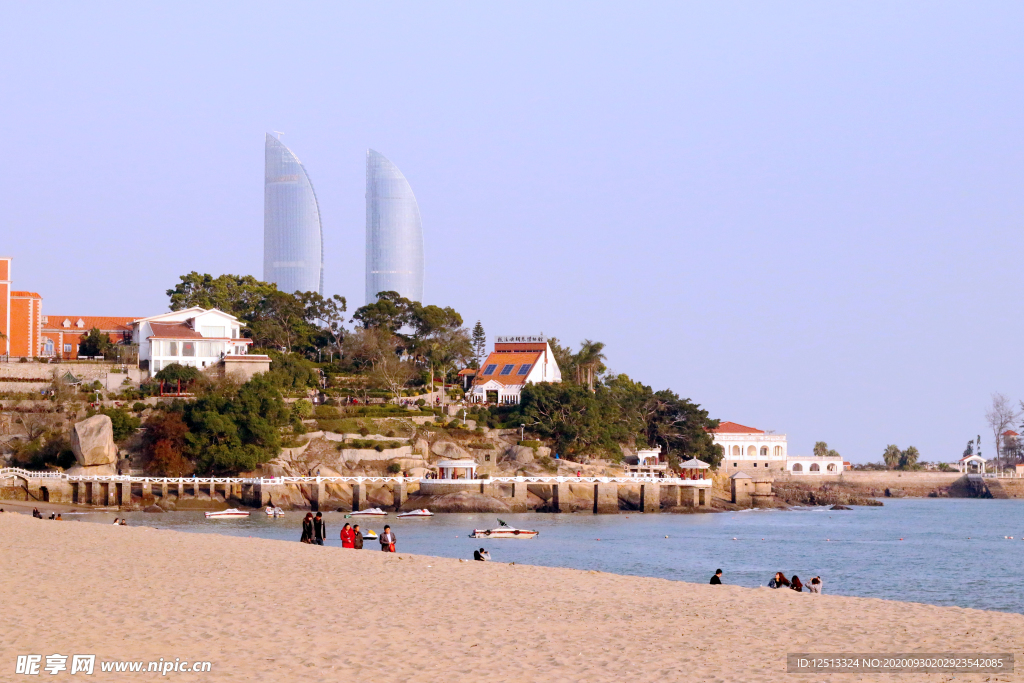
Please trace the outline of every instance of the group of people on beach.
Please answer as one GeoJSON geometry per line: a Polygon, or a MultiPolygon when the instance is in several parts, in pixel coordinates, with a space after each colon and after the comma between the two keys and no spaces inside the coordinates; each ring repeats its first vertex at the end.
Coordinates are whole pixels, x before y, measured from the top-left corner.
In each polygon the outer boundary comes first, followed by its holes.
{"type": "MultiPolygon", "coordinates": [[[[315,516],[310,511],[303,520],[300,542],[324,546],[327,535],[326,524],[321,512],[317,512],[315,516]]],[[[340,533],[342,548],[355,549],[364,549],[364,537],[358,524],[353,526],[346,522],[340,533]]],[[[385,552],[396,552],[396,536],[391,530],[390,525],[385,525],[384,530],[377,538],[381,545],[381,550],[385,552]]]]}
{"type": "Polygon", "coordinates": [[[776,589],[786,587],[798,592],[803,592],[805,588],[812,593],[821,593],[823,584],[820,576],[816,576],[811,579],[809,584],[805,586],[795,573],[791,579],[787,579],[785,575],[781,572],[776,572],[775,576],[768,582],[768,587],[776,589]]]}
{"type": "MultiPolygon", "coordinates": [[[[44,519],[43,515],[38,508],[34,508],[32,514],[33,518],[44,519]]],[[[50,520],[63,521],[61,514],[52,512],[49,518],[50,520]]],[[[4,510],[0,509],[0,513],[4,510]]]]}

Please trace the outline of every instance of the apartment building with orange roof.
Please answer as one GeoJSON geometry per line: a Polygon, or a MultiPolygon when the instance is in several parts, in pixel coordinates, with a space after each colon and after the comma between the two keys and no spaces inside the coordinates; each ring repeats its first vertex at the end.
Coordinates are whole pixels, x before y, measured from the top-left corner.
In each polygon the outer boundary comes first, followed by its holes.
{"type": "Polygon", "coordinates": [[[561,374],[550,347],[543,336],[518,336],[514,337],[497,337],[493,351],[482,365],[473,380],[471,399],[476,403],[519,404],[522,389],[528,384],[542,382],[561,382],[561,374]]]}
{"type": "Polygon", "coordinates": [[[130,343],[132,336],[131,322],[137,317],[99,316],[74,316],[48,315],[43,318],[42,333],[42,350],[40,355],[48,357],[58,357],[66,360],[78,358],[78,350],[81,339],[95,328],[106,334],[112,343],[130,343]]]}

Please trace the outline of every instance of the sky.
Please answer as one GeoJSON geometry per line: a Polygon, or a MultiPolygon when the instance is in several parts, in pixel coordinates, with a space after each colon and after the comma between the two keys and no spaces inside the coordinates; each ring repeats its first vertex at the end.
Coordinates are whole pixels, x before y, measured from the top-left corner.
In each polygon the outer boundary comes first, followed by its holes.
{"type": "Polygon", "coordinates": [[[375,148],[403,170],[421,205],[426,251],[425,303],[451,306],[492,335],[543,333],[575,346],[585,338],[605,342],[609,366],[657,389],[669,388],[705,407],[712,417],[788,434],[792,454],[807,454],[819,439],[853,462],[879,461],[886,445],[917,446],[924,461],[953,461],[978,433],[993,452],[984,416],[993,391],[1024,399],[1019,299],[1024,207],[1024,4],[928,2],[501,3],[6,3],[0,23],[0,118],[6,162],[0,165],[0,254],[13,257],[14,287],[40,292],[47,314],[146,316],[167,310],[167,291],[188,271],[262,275],[263,136],[276,130],[309,171],[320,204],[325,242],[325,293],[345,295],[354,309],[363,299],[365,150],[375,148]]]}

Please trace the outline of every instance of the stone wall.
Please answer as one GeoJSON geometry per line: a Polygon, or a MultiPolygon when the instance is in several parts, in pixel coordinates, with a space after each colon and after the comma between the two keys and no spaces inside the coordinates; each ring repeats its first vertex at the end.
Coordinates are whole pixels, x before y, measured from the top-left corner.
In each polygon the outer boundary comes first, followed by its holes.
{"type": "Polygon", "coordinates": [[[137,368],[129,367],[127,374],[111,372],[114,367],[114,363],[88,362],[47,363],[31,362],[24,363],[13,362],[9,363],[0,363],[0,392],[17,392],[38,391],[49,387],[55,370],[61,375],[69,371],[77,377],[89,383],[97,380],[103,383],[108,392],[120,387],[127,376],[136,385],[142,380],[142,372],[137,368]],[[6,378],[18,379],[23,381],[3,381],[6,378]],[[25,380],[36,380],[30,382],[25,380]]]}

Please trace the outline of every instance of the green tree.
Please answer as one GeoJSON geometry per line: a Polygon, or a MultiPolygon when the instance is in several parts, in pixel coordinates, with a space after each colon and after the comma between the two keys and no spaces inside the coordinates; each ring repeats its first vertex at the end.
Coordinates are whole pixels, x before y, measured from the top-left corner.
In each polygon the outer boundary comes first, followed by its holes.
{"type": "Polygon", "coordinates": [[[486,352],[486,334],[480,320],[478,320],[475,325],[472,331],[473,365],[474,368],[479,368],[486,352]]]}
{"type": "Polygon", "coordinates": [[[155,378],[165,382],[176,383],[180,380],[182,386],[195,382],[202,376],[201,372],[196,367],[183,365],[176,363],[171,363],[156,373],[155,378]]]}
{"type": "Polygon", "coordinates": [[[103,408],[99,412],[107,416],[111,419],[114,442],[121,442],[136,433],[141,425],[141,420],[126,409],[118,408],[103,408]]]}
{"type": "Polygon", "coordinates": [[[194,271],[186,275],[180,276],[180,283],[166,292],[170,299],[170,310],[175,311],[198,306],[206,309],[215,308],[245,320],[252,319],[266,297],[272,292],[277,290],[276,285],[260,281],[250,275],[222,275],[215,278],[208,274],[200,274],[194,271]]]}
{"type": "Polygon", "coordinates": [[[886,448],[883,454],[883,460],[889,469],[895,469],[900,466],[902,452],[898,446],[890,443],[886,448]]]}
{"type": "Polygon", "coordinates": [[[816,457],[825,457],[829,451],[827,443],[823,441],[819,441],[814,444],[813,450],[813,455],[816,457]]]}
{"type": "Polygon", "coordinates": [[[591,392],[595,391],[594,385],[595,377],[605,370],[604,362],[606,358],[603,352],[605,344],[601,342],[595,342],[587,339],[582,342],[580,351],[577,355],[577,360],[576,364],[579,374],[577,378],[577,383],[582,384],[586,382],[591,392]]]}
{"type": "Polygon", "coordinates": [[[380,292],[376,301],[363,306],[356,310],[353,316],[353,322],[359,323],[364,329],[383,328],[394,334],[412,322],[415,303],[392,291],[380,292]]]}
{"type": "Polygon", "coordinates": [[[899,465],[899,469],[904,470],[910,470],[915,469],[920,455],[918,450],[915,446],[910,446],[900,454],[899,465]]]}
{"type": "Polygon", "coordinates": [[[107,334],[100,331],[99,328],[94,327],[84,336],[79,340],[78,356],[103,356],[112,345],[107,334]]]}

